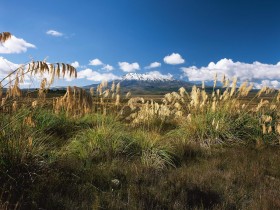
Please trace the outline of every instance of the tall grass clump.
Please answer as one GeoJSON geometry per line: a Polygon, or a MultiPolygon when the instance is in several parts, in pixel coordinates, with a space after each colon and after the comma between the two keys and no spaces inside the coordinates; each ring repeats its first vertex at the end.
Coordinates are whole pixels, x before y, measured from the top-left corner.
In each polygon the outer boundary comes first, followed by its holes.
{"type": "Polygon", "coordinates": [[[159,129],[163,124],[170,122],[174,125],[178,125],[180,132],[173,129],[171,132],[181,135],[181,139],[185,142],[195,142],[208,147],[214,144],[233,143],[256,143],[265,142],[274,144],[278,142],[279,130],[279,119],[277,109],[279,106],[279,93],[275,94],[273,89],[264,86],[259,92],[252,96],[251,91],[254,86],[246,81],[237,87],[237,80],[235,77],[231,83],[224,75],[221,81],[222,88],[216,88],[217,78],[216,75],[212,92],[206,90],[204,84],[200,87],[194,86],[189,94],[184,87],[180,88],[178,92],[167,93],[162,100],[161,104],[152,101],[148,101],[138,98],[131,98],[128,103],[132,113],[126,119],[130,120],[132,124],[137,126],[142,125],[149,127],[153,125],[159,129]],[[264,96],[274,94],[274,99],[269,101],[264,99],[264,96]]]}

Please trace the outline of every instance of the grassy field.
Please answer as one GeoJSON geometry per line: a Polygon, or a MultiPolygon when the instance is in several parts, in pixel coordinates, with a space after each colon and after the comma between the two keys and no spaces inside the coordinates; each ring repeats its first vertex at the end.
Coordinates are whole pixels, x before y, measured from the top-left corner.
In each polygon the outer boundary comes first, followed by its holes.
{"type": "Polygon", "coordinates": [[[56,64],[57,68],[41,61],[12,73],[10,81],[0,92],[1,103],[0,114],[0,209],[7,209],[276,209],[280,208],[280,153],[279,149],[280,131],[280,95],[278,91],[265,87],[258,91],[252,90],[251,84],[241,83],[237,89],[237,80],[222,80],[223,88],[214,86],[212,90],[194,86],[188,91],[183,88],[164,95],[122,95],[120,84],[113,84],[109,87],[105,80],[97,88],[88,91],[75,87],[68,87],[64,93],[46,91],[54,78],[67,72],[75,76],[76,70],[65,64],[56,64]],[[42,79],[41,87],[31,94],[21,90],[18,86],[22,72],[50,73],[49,78],[42,79]]]}

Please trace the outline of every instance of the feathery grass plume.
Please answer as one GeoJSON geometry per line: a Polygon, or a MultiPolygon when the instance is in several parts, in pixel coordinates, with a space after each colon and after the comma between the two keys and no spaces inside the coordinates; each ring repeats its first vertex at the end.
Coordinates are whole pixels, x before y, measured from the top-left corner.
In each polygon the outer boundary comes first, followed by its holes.
{"type": "Polygon", "coordinates": [[[110,91],[111,90],[107,89],[103,92],[103,97],[105,98],[109,97],[110,91]]]}
{"type": "Polygon", "coordinates": [[[102,84],[99,84],[97,87],[97,95],[101,96],[103,91],[101,90],[103,89],[102,84]]]}
{"type": "Polygon", "coordinates": [[[252,82],[244,91],[243,96],[246,97],[253,88],[254,84],[252,82]]]}
{"type": "Polygon", "coordinates": [[[230,94],[228,90],[225,90],[222,95],[222,98],[220,98],[224,101],[226,101],[230,98],[230,94]]]}
{"type": "Polygon", "coordinates": [[[276,132],[280,135],[280,123],[279,122],[275,124],[275,128],[276,132]]]}
{"type": "Polygon", "coordinates": [[[115,99],[115,95],[117,95],[113,92],[111,96],[111,99],[115,99]]]}
{"type": "Polygon", "coordinates": [[[247,79],[246,81],[242,83],[239,87],[237,93],[238,91],[238,96],[245,96],[246,91],[248,83],[247,79]]]}
{"type": "Polygon", "coordinates": [[[107,88],[108,86],[108,81],[107,80],[103,80],[101,83],[101,84],[103,88],[107,88]]]}
{"type": "Polygon", "coordinates": [[[268,87],[267,86],[263,86],[259,91],[257,94],[257,97],[259,97],[263,94],[262,93],[266,92],[268,87]]]}
{"type": "Polygon", "coordinates": [[[14,101],[12,105],[12,111],[15,112],[17,111],[18,107],[18,102],[16,101],[14,101]]]}
{"type": "Polygon", "coordinates": [[[33,107],[31,108],[36,108],[38,105],[38,101],[36,100],[34,101],[33,101],[31,105],[33,107]]]}
{"type": "Polygon", "coordinates": [[[125,98],[128,99],[131,97],[131,93],[132,92],[128,91],[125,98]]]}
{"type": "Polygon", "coordinates": [[[181,104],[177,102],[174,104],[174,106],[177,110],[181,110],[182,108],[181,104]]]}
{"type": "Polygon", "coordinates": [[[262,132],[263,134],[267,134],[267,129],[265,124],[263,122],[262,127],[262,132]]]}
{"type": "Polygon", "coordinates": [[[218,121],[215,128],[216,132],[219,128],[219,119],[218,121]]]}
{"type": "Polygon", "coordinates": [[[55,113],[58,113],[62,111],[66,111],[67,116],[75,117],[82,116],[92,111],[93,103],[92,97],[91,97],[90,93],[87,93],[86,90],[77,87],[71,88],[69,85],[66,92],[64,96],[55,98],[53,101],[53,109],[55,113]]]}
{"type": "Polygon", "coordinates": [[[191,122],[192,120],[192,115],[190,114],[188,114],[187,119],[188,122],[191,122]]]}
{"type": "Polygon", "coordinates": [[[59,63],[56,63],[56,69],[55,70],[57,78],[61,77],[60,76],[60,67],[59,63]]]}
{"type": "Polygon", "coordinates": [[[220,96],[220,89],[217,89],[216,92],[217,97],[219,98],[220,96]]]}
{"type": "Polygon", "coordinates": [[[116,86],[114,81],[113,80],[111,87],[111,92],[115,92],[116,86]]]}
{"type": "Polygon", "coordinates": [[[164,102],[167,103],[168,102],[172,102],[172,97],[171,93],[166,93],[168,94],[165,94],[164,98],[164,102]]]}
{"type": "Polygon", "coordinates": [[[90,94],[93,98],[94,96],[94,87],[91,87],[90,90],[90,94]]]}
{"type": "Polygon", "coordinates": [[[23,119],[23,125],[26,125],[30,127],[35,127],[35,122],[33,120],[31,115],[28,116],[23,119]]]}
{"type": "Polygon", "coordinates": [[[230,82],[229,78],[227,79],[226,80],[224,87],[228,88],[230,84],[230,82]]]}
{"type": "Polygon", "coordinates": [[[217,82],[217,74],[216,72],[214,78],[213,91],[215,89],[217,82]]]}
{"type": "Polygon", "coordinates": [[[216,111],[217,103],[216,98],[215,96],[212,102],[212,106],[211,109],[214,113],[216,111]]]}
{"type": "Polygon", "coordinates": [[[205,81],[202,81],[202,89],[205,89],[205,81]]]}
{"type": "Polygon", "coordinates": [[[13,85],[9,87],[9,96],[14,97],[12,98],[19,97],[22,95],[21,89],[19,87],[19,79],[18,74],[16,74],[15,81],[13,85]]]}
{"type": "Polygon", "coordinates": [[[271,104],[269,108],[271,111],[276,111],[277,110],[277,106],[275,104],[271,104]]]}
{"type": "Polygon", "coordinates": [[[226,87],[226,77],[224,73],[221,80],[221,83],[224,85],[222,86],[223,88],[226,87]]]}
{"type": "Polygon", "coordinates": [[[0,42],[4,43],[6,41],[12,37],[11,33],[9,32],[4,32],[0,33],[0,42]]]}
{"type": "Polygon", "coordinates": [[[237,79],[235,76],[233,79],[230,95],[231,98],[235,92],[237,83],[237,79]]]}
{"type": "Polygon", "coordinates": [[[263,122],[266,123],[270,123],[272,121],[272,117],[269,115],[262,115],[262,117],[261,117],[263,122]]]}
{"type": "Polygon", "coordinates": [[[261,100],[258,104],[255,110],[257,112],[262,108],[266,106],[267,105],[269,105],[269,101],[267,100],[265,100],[261,99],[261,100]]]}
{"type": "Polygon", "coordinates": [[[192,88],[191,95],[191,100],[190,105],[194,107],[195,108],[197,108],[199,106],[200,100],[200,89],[196,87],[196,86],[195,84],[192,88]]]}
{"type": "Polygon", "coordinates": [[[118,82],[116,88],[116,93],[119,94],[121,89],[120,88],[120,82],[118,82]]]}
{"type": "Polygon", "coordinates": [[[208,96],[205,90],[201,91],[201,93],[202,101],[200,105],[201,108],[205,106],[207,104],[208,96]]]}
{"type": "Polygon", "coordinates": [[[184,97],[186,93],[186,89],[184,87],[180,87],[182,88],[179,88],[179,93],[181,97],[184,97]]]}
{"type": "Polygon", "coordinates": [[[269,125],[267,131],[268,134],[272,133],[272,127],[273,126],[269,125]]]}
{"type": "Polygon", "coordinates": [[[43,100],[44,102],[46,98],[46,91],[47,79],[45,78],[43,78],[41,82],[39,92],[38,90],[38,95],[39,99],[43,100]]]}
{"type": "Polygon", "coordinates": [[[1,103],[1,107],[3,107],[5,105],[7,98],[2,98],[1,103]]]}
{"type": "Polygon", "coordinates": [[[54,65],[53,64],[49,64],[50,76],[51,79],[50,79],[49,83],[52,84],[53,84],[55,76],[55,72],[54,65]]]}
{"type": "Polygon", "coordinates": [[[19,77],[19,82],[22,83],[24,82],[24,78],[25,74],[24,69],[24,65],[20,65],[19,70],[18,68],[18,73],[17,73],[19,77]]]}
{"type": "Polygon", "coordinates": [[[115,105],[118,106],[120,105],[120,94],[117,94],[116,97],[115,105]]]}
{"type": "Polygon", "coordinates": [[[132,97],[134,98],[130,98],[127,103],[127,104],[130,108],[132,110],[136,109],[136,106],[139,106],[145,103],[145,102],[144,98],[140,97],[132,97]]]}

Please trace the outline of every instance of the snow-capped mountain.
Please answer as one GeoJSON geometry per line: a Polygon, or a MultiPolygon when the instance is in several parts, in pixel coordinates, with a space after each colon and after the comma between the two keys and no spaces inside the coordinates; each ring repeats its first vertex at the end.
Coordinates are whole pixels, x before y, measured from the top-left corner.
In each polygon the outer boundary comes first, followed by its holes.
{"type": "Polygon", "coordinates": [[[152,72],[150,72],[145,74],[133,73],[129,73],[123,76],[122,79],[124,81],[129,81],[133,80],[140,81],[174,81],[173,76],[171,74],[163,75],[160,73],[156,71],[152,72]]]}
{"type": "MultiPolygon", "coordinates": [[[[191,88],[192,84],[188,82],[180,80],[176,80],[171,76],[173,75],[169,74],[164,75],[157,71],[153,71],[145,74],[133,73],[129,73],[123,76],[122,79],[113,81],[116,83],[114,84],[116,84],[120,82],[121,90],[124,93],[130,91],[135,95],[140,94],[144,95],[149,94],[163,94],[174,91],[178,91],[179,87],[191,88]]],[[[84,88],[88,89],[91,87],[97,87],[97,84],[91,84],[93,85],[84,86],[84,88]]],[[[109,88],[112,84],[112,81],[108,83],[109,88]]]]}

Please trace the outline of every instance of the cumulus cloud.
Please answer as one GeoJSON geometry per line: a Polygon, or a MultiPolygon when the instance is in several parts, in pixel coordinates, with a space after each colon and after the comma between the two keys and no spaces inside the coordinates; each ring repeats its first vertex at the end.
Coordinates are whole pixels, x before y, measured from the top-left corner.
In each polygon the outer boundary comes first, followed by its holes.
{"type": "Polygon", "coordinates": [[[211,62],[205,67],[201,67],[199,68],[195,66],[181,68],[183,72],[183,76],[187,77],[191,81],[212,81],[216,72],[220,78],[224,74],[229,78],[237,77],[241,82],[247,80],[256,83],[256,87],[262,85],[266,84],[270,86],[279,88],[280,86],[278,82],[280,79],[280,61],[276,64],[268,64],[257,62],[250,63],[238,62],[234,62],[233,60],[224,58],[217,62],[218,63],[211,62]]]}
{"type": "Polygon", "coordinates": [[[72,66],[75,68],[81,67],[80,66],[78,61],[73,61],[75,62],[71,63],[71,67],[72,66]]]}
{"type": "Polygon", "coordinates": [[[103,65],[102,61],[97,58],[96,59],[90,60],[89,65],[96,66],[103,65]]]}
{"type": "Polygon", "coordinates": [[[100,73],[91,69],[87,68],[87,69],[80,71],[77,74],[77,78],[80,79],[85,79],[96,82],[99,82],[103,80],[107,80],[108,81],[121,79],[122,78],[118,76],[111,73],[100,73]]]}
{"type": "Polygon", "coordinates": [[[169,73],[165,75],[158,71],[149,71],[151,72],[147,72],[146,75],[149,77],[147,78],[154,79],[160,79],[171,80],[173,79],[173,75],[169,73]]]}
{"type": "Polygon", "coordinates": [[[18,38],[13,35],[12,35],[10,39],[9,39],[5,42],[0,44],[0,53],[5,54],[19,53],[26,52],[28,48],[36,48],[36,46],[32,44],[25,41],[24,39],[18,38]]]}
{"type": "Polygon", "coordinates": [[[151,63],[148,67],[147,65],[145,68],[146,69],[156,68],[161,66],[161,63],[157,62],[155,62],[151,63]]]}
{"type": "Polygon", "coordinates": [[[49,30],[45,33],[48,35],[52,36],[59,37],[63,36],[63,33],[53,30],[49,30]]]}
{"type": "Polygon", "coordinates": [[[164,62],[167,64],[175,65],[184,63],[185,61],[181,56],[181,55],[177,53],[173,53],[170,55],[168,55],[164,57],[164,62]]]}
{"type": "Polygon", "coordinates": [[[6,76],[14,70],[18,68],[19,66],[19,64],[14,64],[16,63],[11,62],[6,59],[2,57],[0,57],[0,78],[4,78],[6,76]]]}
{"type": "Polygon", "coordinates": [[[110,71],[114,70],[114,67],[108,64],[107,64],[103,66],[102,70],[110,71]]]}
{"type": "Polygon", "coordinates": [[[133,72],[140,69],[140,65],[136,62],[132,63],[124,62],[118,62],[118,64],[121,70],[125,72],[133,72]]]}

